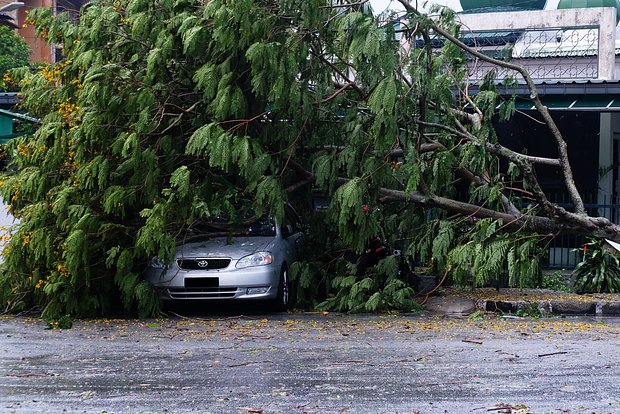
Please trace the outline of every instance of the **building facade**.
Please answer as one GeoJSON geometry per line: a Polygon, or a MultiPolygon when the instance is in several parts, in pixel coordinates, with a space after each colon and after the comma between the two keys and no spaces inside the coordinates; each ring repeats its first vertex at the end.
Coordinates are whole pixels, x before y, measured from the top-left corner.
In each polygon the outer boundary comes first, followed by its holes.
{"type": "MultiPolygon", "coordinates": [[[[620,19],[620,2],[616,0],[560,0],[556,9],[549,10],[545,0],[461,0],[463,11],[459,16],[463,38],[484,53],[499,59],[505,59],[527,68],[536,85],[543,104],[548,107],[567,143],[576,183],[591,214],[606,217],[620,224],[620,45],[617,32],[620,19]]],[[[550,134],[544,126],[531,121],[537,114],[529,97],[530,92],[521,81],[517,87],[506,87],[505,96],[517,95],[517,112],[509,122],[497,125],[498,138],[507,146],[518,151],[525,149],[532,155],[555,157],[555,146],[544,138],[550,134]]],[[[543,167],[537,169],[541,183],[550,199],[571,208],[559,172],[555,168],[543,167]]],[[[579,260],[574,249],[580,243],[573,239],[559,238],[550,249],[549,262],[550,267],[570,267],[579,260]]],[[[493,66],[479,61],[472,61],[469,75],[473,87],[493,66]]],[[[513,76],[519,80],[519,75],[500,68],[497,79],[513,76]]]]}
{"type": "Polygon", "coordinates": [[[18,27],[17,31],[26,41],[31,49],[31,62],[39,62],[52,63],[60,59],[59,50],[56,46],[47,44],[44,40],[37,36],[33,26],[26,23],[28,14],[31,9],[42,7],[51,8],[56,12],[68,11],[77,17],[80,9],[86,2],[85,0],[24,0],[20,1],[0,0],[0,12],[11,16],[18,27]]]}

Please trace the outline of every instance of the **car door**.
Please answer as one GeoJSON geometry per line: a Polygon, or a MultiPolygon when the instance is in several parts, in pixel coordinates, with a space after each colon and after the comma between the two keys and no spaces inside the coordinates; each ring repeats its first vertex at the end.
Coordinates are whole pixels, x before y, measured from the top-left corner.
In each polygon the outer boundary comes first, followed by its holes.
{"type": "Polygon", "coordinates": [[[292,231],[283,233],[285,234],[284,240],[287,245],[287,249],[290,254],[289,263],[298,259],[299,257],[299,253],[303,245],[304,237],[301,220],[296,211],[289,205],[285,205],[285,218],[284,227],[287,227],[292,231]]]}

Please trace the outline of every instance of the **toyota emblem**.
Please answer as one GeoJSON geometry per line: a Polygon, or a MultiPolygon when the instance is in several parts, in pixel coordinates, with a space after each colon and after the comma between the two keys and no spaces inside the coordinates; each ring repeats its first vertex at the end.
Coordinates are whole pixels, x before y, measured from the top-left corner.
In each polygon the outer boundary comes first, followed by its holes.
{"type": "Polygon", "coordinates": [[[197,265],[201,268],[206,268],[208,265],[209,264],[207,260],[201,260],[197,262],[197,265]]]}

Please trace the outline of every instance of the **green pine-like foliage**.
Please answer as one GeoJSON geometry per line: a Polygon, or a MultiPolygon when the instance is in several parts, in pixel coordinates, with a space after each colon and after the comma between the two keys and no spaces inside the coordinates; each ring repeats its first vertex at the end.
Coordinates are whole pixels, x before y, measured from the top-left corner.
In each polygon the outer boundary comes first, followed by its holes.
{"type": "MultiPolygon", "coordinates": [[[[307,308],[323,302],[323,307],[349,311],[415,308],[414,293],[393,257],[387,258],[359,276],[345,255],[358,255],[373,237],[405,252],[407,266],[434,260],[461,281],[471,277],[477,285],[506,270],[514,283],[537,272],[536,238],[489,220],[470,223],[471,215],[448,215],[433,208],[391,198],[379,189],[452,197],[490,208],[501,208],[506,182],[522,180],[519,164],[507,178],[484,144],[497,142],[491,125],[498,94],[489,78],[476,102],[486,116],[474,132],[479,140],[471,143],[450,132],[465,122],[450,110],[470,103],[453,94],[455,89],[464,90],[463,52],[448,43],[441,51],[403,47],[393,28],[357,2],[337,4],[327,0],[100,0],[85,7],[77,23],[43,8],[32,11],[29,18],[41,35],[63,47],[64,59],[35,72],[13,71],[23,93],[22,109],[41,120],[35,135],[12,140],[6,151],[14,155],[9,171],[0,184],[0,194],[21,223],[4,252],[3,272],[0,276],[0,305],[15,310],[39,307],[46,317],[103,314],[123,310],[151,316],[159,311],[159,300],[141,275],[151,257],[171,260],[179,237],[194,221],[230,214],[238,197],[251,198],[255,212],[267,211],[281,219],[285,200],[297,202],[311,224],[304,259],[291,268],[294,299],[307,308]],[[330,200],[326,215],[312,210],[312,186],[330,200]],[[479,180],[463,184],[459,172],[465,168],[479,180]],[[434,151],[422,151],[422,144],[433,144],[434,151]]],[[[408,26],[428,35],[430,24],[425,16],[412,15],[408,26]]],[[[440,20],[451,32],[458,33],[449,14],[440,20]]],[[[514,111],[509,104],[501,115],[504,119],[514,111]]]]}
{"type": "Polygon", "coordinates": [[[14,140],[7,150],[15,154],[10,169],[16,173],[4,178],[0,192],[21,224],[5,252],[5,264],[0,298],[21,308],[41,305],[45,316],[102,314],[123,309],[147,315],[157,312],[159,301],[150,287],[140,276],[151,256],[170,259],[176,246],[175,236],[195,220],[222,214],[240,194],[252,194],[256,210],[270,210],[281,218],[284,198],[280,183],[286,177],[280,157],[272,156],[287,150],[286,141],[297,130],[270,132],[273,128],[261,115],[269,102],[278,103],[292,99],[288,89],[276,90],[275,83],[290,86],[290,75],[298,72],[299,48],[285,48],[290,35],[267,5],[250,1],[102,1],[88,6],[76,25],[63,15],[53,16],[50,10],[37,9],[29,17],[41,35],[64,45],[64,60],[31,74],[17,73],[24,98],[22,107],[42,119],[35,135],[14,140]],[[262,54],[251,57],[249,46],[274,44],[279,45],[268,59],[262,54]],[[269,78],[266,90],[255,87],[264,76],[269,78]],[[235,122],[256,115],[255,122],[235,122]],[[252,59],[264,59],[260,68],[252,59]]]}

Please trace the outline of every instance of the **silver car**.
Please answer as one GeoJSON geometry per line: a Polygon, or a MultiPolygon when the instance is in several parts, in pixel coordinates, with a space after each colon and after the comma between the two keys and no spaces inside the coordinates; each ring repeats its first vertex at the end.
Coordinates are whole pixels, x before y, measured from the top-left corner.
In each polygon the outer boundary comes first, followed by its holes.
{"type": "Polygon", "coordinates": [[[206,223],[192,228],[188,238],[195,240],[178,245],[173,263],[166,265],[156,259],[152,260],[145,274],[147,280],[160,291],[164,300],[267,300],[278,310],[286,310],[289,301],[288,269],[295,260],[304,238],[299,217],[290,205],[285,205],[285,223],[277,226],[274,220],[266,216],[236,225],[225,223],[206,223]]]}

